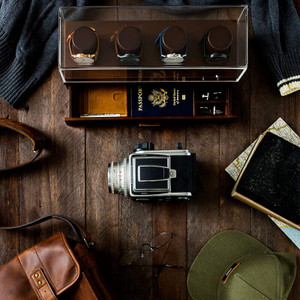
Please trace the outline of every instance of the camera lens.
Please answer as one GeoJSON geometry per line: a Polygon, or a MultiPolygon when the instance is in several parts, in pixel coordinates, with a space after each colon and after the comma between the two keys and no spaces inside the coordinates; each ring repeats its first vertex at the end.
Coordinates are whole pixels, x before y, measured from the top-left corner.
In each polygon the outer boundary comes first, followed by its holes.
{"type": "Polygon", "coordinates": [[[114,194],[115,193],[126,196],[128,195],[128,178],[129,174],[128,165],[128,160],[126,157],[123,161],[119,162],[113,162],[109,164],[108,165],[108,184],[109,192],[114,194]]]}

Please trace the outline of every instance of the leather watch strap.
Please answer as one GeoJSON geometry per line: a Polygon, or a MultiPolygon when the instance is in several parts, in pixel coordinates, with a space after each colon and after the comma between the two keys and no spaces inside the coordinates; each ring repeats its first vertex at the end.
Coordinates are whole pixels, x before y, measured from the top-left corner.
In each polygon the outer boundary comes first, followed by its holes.
{"type": "Polygon", "coordinates": [[[84,243],[87,247],[88,248],[93,245],[93,242],[91,242],[89,233],[82,227],[72,219],[68,217],[62,215],[54,214],[50,214],[21,225],[15,226],[8,226],[6,227],[0,226],[0,230],[16,230],[21,229],[39,224],[52,219],[55,219],[63,221],[69,224],[72,229],[80,242],[84,243]]]}
{"type": "Polygon", "coordinates": [[[0,172],[15,169],[21,167],[30,163],[34,161],[40,154],[44,147],[46,138],[39,132],[35,129],[25,124],[21,123],[20,122],[7,119],[1,119],[0,117],[0,127],[8,128],[9,129],[17,132],[23,135],[30,140],[33,146],[32,151],[33,149],[33,154],[34,154],[32,158],[20,164],[10,167],[4,169],[0,169],[0,172]]]}

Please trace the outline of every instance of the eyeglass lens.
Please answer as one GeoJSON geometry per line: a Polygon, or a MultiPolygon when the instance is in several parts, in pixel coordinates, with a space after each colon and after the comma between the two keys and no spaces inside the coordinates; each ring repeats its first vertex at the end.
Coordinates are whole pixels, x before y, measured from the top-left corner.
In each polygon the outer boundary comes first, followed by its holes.
{"type": "Polygon", "coordinates": [[[161,247],[168,243],[173,237],[173,233],[169,232],[163,232],[153,238],[150,243],[150,245],[152,248],[156,248],[156,249],[161,247]]]}

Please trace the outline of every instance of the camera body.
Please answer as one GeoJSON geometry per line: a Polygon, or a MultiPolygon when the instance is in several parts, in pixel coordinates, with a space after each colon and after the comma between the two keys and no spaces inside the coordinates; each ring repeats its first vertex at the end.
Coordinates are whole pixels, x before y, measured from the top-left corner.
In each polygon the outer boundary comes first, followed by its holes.
{"type": "Polygon", "coordinates": [[[108,165],[108,184],[110,193],[117,193],[125,196],[129,196],[134,200],[141,201],[181,199],[188,200],[196,191],[196,157],[195,153],[191,153],[187,150],[178,149],[176,150],[154,150],[154,145],[151,143],[142,143],[134,147],[134,152],[127,158],[120,162],[113,162],[108,165]]]}

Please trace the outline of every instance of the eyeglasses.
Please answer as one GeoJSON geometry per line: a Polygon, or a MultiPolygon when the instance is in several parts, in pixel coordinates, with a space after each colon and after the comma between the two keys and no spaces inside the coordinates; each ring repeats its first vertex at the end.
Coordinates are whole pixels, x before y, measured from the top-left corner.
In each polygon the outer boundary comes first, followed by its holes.
{"type": "Polygon", "coordinates": [[[174,236],[172,232],[162,232],[156,236],[148,243],[143,243],[139,249],[133,249],[129,251],[123,256],[121,257],[120,262],[120,266],[146,266],[157,267],[158,269],[157,273],[153,277],[151,285],[146,292],[150,292],[154,285],[161,272],[164,268],[178,269],[182,269],[184,266],[173,265],[164,263],[165,258],[168,250],[172,241],[173,237],[174,236]],[[166,245],[167,246],[160,264],[149,264],[149,256],[153,251],[161,248],[166,245]]]}

